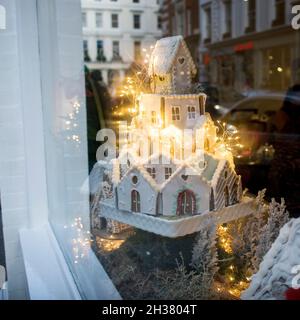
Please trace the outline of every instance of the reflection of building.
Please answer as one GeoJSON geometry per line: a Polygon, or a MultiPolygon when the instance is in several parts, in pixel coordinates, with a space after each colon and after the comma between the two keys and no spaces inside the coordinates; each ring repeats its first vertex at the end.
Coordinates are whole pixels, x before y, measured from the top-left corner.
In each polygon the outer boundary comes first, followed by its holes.
{"type": "Polygon", "coordinates": [[[111,85],[114,82],[123,79],[126,71],[134,60],[140,59],[142,48],[147,48],[155,42],[155,40],[161,36],[161,32],[159,28],[158,13],[158,5],[156,0],[103,0],[99,1],[95,0],[82,0],[82,11],[83,27],[84,45],[83,43],[85,60],[90,69],[97,69],[101,71],[104,82],[111,85]]]}
{"type": "Polygon", "coordinates": [[[232,92],[232,88],[241,93],[252,89],[285,90],[296,80],[297,68],[299,71],[299,51],[297,54],[297,40],[298,32],[291,28],[291,6],[298,1],[286,0],[266,0],[262,1],[254,0],[243,1],[231,0],[200,0],[200,18],[202,41],[200,47],[202,65],[207,72],[207,80],[220,86],[223,91],[223,99],[231,100],[235,97],[229,97],[227,92],[232,92]]]}
{"type": "Polygon", "coordinates": [[[198,64],[199,52],[199,42],[200,38],[199,25],[199,4],[197,0],[160,0],[160,16],[163,34],[164,36],[179,35],[183,36],[188,46],[194,60],[196,64],[198,64]]]}

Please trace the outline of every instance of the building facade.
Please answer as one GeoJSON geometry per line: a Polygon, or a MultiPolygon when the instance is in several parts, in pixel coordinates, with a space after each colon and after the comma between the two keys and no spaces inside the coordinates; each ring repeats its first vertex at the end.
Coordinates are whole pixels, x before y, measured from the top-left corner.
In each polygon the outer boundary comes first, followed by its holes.
{"type": "Polygon", "coordinates": [[[84,45],[84,55],[87,66],[92,70],[100,70],[105,83],[111,85],[116,82],[123,80],[125,73],[130,67],[133,61],[141,60],[143,47],[147,49],[161,36],[160,23],[158,17],[158,11],[159,9],[158,0],[82,0],[82,16],[84,45]]]}
{"type": "Polygon", "coordinates": [[[160,22],[162,27],[162,31],[164,36],[171,36],[182,35],[184,38],[190,51],[194,61],[198,66],[199,62],[199,48],[200,40],[199,17],[199,2],[196,0],[160,0],[160,22]]]}
{"type": "Polygon", "coordinates": [[[286,91],[289,86],[300,80],[299,39],[299,32],[291,28],[292,16],[292,6],[299,3],[299,1],[287,0],[266,0],[262,1],[254,0],[199,0],[201,40],[200,48],[201,58],[201,81],[206,81],[219,86],[222,100],[234,101],[234,94],[245,93],[254,90],[286,91]]]}

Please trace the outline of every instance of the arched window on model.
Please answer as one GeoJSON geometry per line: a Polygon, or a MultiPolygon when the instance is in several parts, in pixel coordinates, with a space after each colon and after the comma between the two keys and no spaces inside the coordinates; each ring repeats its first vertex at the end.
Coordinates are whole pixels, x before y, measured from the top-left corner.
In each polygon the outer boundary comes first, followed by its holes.
{"type": "Polygon", "coordinates": [[[152,125],[156,125],[157,123],[157,115],[155,111],[152,111],[151,114],[151,121],[152,125]]]}
{"type": "Polygon", "coordinates": [[[229,190],[228,186],[226,186],[224,192],[225,203],[225,207],[228,207],[230,205],[230,201],[229,190]]]}
{"type": "Polygon", "coordinates": [[[214,191],[215,190],[211,189],[210,200],[210,211],[214,211],[215,209],[215,202],[214,191]]]}
{"type": "Polygon", "coordinates": [[[191,191],[190,190],[186,190],[180,193],[179,194],[177,200],[177,215],[179,216],[188,215],[192,215],[196,214],[196,209],[197,211],[196,204],[196,198],[195,194],[191,191]]]}
{"type": "Polygon", "coordinates": [[[137,213],[141,211],[140,202],[140,195],[138,191],[134,190],[133,190],[131,194],[131,210],[132,212],[136,212],[137,213]]]}

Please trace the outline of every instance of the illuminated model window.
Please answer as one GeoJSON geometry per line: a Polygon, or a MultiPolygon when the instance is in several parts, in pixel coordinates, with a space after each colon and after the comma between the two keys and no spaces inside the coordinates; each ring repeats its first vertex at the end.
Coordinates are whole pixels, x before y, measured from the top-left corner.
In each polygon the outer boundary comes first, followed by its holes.
{"type": "Polygon", "coordinates": [[[175,121],[179,121],[180,119],[180,108],[178,107],[172,107],[172,120],[175,121]]]}
{"type": "Polygon", "coordinates": [[[188,109],[188,118],[189,120],[193,120],[196,119],[196,111],[195,107],[191,106],[189,106],[188,109]]]}
{"type": "Polygon", "coordinates": [[[165,180],[167,180],[171,177],[172,173],[172,168],[168,167],[166,167],[165,170],[165,180]]]}

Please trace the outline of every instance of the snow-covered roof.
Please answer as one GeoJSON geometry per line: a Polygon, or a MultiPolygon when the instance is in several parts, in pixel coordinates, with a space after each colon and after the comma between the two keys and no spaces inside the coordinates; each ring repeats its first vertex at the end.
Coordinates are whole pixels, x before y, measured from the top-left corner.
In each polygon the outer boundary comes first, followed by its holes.
{"type": "Polygon", "coordinates": [[[215,188],[217,185],[223,170],[227,163],[227,161],[225,160],[221,160],[218,164],[213,175],[213,177],[211,183],[213,188],[215,188]]]}
{"type": "Polygon", "coordinates": [[[296,279],[296,275],[299,273],[300,259],[300,219],[293,219],[282,228],[279,236],[273,244],[271,248],[264,258],[260,266],[258,273],[253,276],[250,287],[242,294],[242,299],[247,300],[265,300],[284,299],[284,294],[288,288],[291,288],[293,279],[296,279]]]}
{"type": "MultiPolygon", "coordinates": [[[[220,161],[209,154],[205,152],[204,159],[206,164],[203,170],[199,165],[200,159],[196,157],[192,157],[183,162],[172,159],[170,160],[177,168],[169,178],[161,184],[159,184],[155,181],[147,170],[144,166],[151,165],[151,163],[148,158],[147,162],[141,162],[133,164],[132,166],[126,173],[119,182],[120,183],[131,173],[135,170],[139,171],[143,177],[151,186],[155,191],[160,192],[176,177],[181,174],[182,170],[188,170],[193,173],[190,174],[197,175],[204,182],[211,185],[211,181],[214,177],[220,161]]],[[[168,155],[161,153],[153,155],[150,159],[154,159],[162,156],[169,160],[168,155]]],[[[118,179],[114,178],[114,182],[118,179]]]]}
{"type": "Polygon", "coordinates": [[[92,195],[96,194],[96,192],[100,189],[98,188],[101,187],[100,181],[101,183],[103,179],[103,175],[106,170],[111,171],[112,171],[113,166],[113,162],[112,161],[108,162],[104,161],[99,161],[94,164],[94,165],[88,177],[89,189],[85,189],[92,195]]]}
{"type": "Polygon", "coordinates": [[[159,187],[158,185],[145,168],[141,165],[137,164],[138,165],[133,165],[126,173],[122,178],[119,183],[123,183],[121,182],[126,179],[132,172],[137,171],[141,174],[141,175],[149,184],[153,189],[154,190],[157,192],[159,191],[159,187]]]}
{"type": "Polygon", "coordinates": [[[182,175],[182,173],[186,174],[186,172],[188,172],[190,176],[192,174],[199,177],[204,183],[209,184],[209,182],[205,178],[200,170],[196,169],[195,167],[186,163],[181,166],[171,175],[169,179],[164,182],[164,183],[160,185],[160,191],[163,191],[167,185],[168,185],[177,177],[182,175]]]}
{"type": "Polygon", "coordinates": [[[179,50],[181,45],[183,47],[185,52],[185,56],[189,61],[191,65],[192,73],[195,74],[197,73],[197,69],[193,61],[192,57],[188,48],[182,36],[174,36],[172,37],[163,38],[156,42],[156,44],[151,56],[149,66],[148,72],[151,76],[152,74],[161,75],[165,75],[169,73],[179,50]]]}

